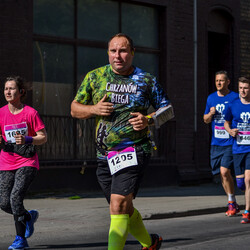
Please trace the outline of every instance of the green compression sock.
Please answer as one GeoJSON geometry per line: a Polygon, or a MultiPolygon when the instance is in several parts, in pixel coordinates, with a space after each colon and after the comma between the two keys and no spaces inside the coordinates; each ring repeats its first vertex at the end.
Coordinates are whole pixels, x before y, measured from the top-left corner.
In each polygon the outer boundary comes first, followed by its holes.
{"type": "Polygon", "coordinates": [[[126,240],[128,233],[129,215],[127,214],[120,214],[116,215],[111,215],[111,220],[109,233],[108,250],[123,250],[126,240]]]}
{"type": "Polygon", "coordinates": [[[140,243],[143,247],[150,247],[152,243],[151,240],[151,238],[149,234],[146,229],[142,220],[141,214],[139,212],[135,207],[134,210],[134,211],[131,217],[130,218],[129,229],[129,233],[131,233],[140,243]]]}

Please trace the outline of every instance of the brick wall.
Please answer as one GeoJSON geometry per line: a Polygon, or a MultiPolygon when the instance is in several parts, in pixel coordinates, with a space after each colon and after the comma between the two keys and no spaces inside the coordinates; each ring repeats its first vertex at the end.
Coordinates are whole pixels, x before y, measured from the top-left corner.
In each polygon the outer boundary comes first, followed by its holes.
{"type": "MultiPolygon", "coordinates": [[[[139,0],[135,2],[143,2],[155,4],[166,4],[166,32],[167,42],[165,46],[166,50],[166,64],[160,66],[165,72],[164,81],[166,78],[166,90],[174,106],[176,126],[176,165],[180,174],[193,180],[209,177],[210,172],[209,159],[209,126],[205,125],[202,119],[209,90],[209,84],[215,84],[208,82],[207,28],[208,16],[210,11],[215,8],[221,8],[228,12],[233,18],[233,44],[234,70],[233,75],[239,75],[238,65],[240,65],[240,73],[250,75],[250,55],[249,51],[250,43],[250,32],[248,28],[250,23],[250,3],[246,0],[237,1],[235,0],[197,0],[198,20],[198,71],[197,75],[198,79],[197,84],[198,97],[197,102],[197,132],[194,131],[194,55],[193,28],[193,0],[139,0]],[[241,21],[239,30],[239,18],[238,10],[241,2],[241,21]]],[[[24,77],[28,80],[32,80],[32,33],[33,11],[32,0],[1,0],[0,5],[0,49],[1,55],[0,80],[11,74],[18,74],[24,77]]],[[[3,98],[0,98],[0,105],[4,104],[3,98]]],[[[27,103],[31,103],[30,99],[27,103]]],[[[169,160],[174,166],[174,163],[169,160]]]]}
{"type": "Polygon", "coordinates": [[[241,61],[240,66],[240,74],[243,75],[250,76],[250,28],[249,30],[250,24],[250,2],[247,0],[241,0],[240,5],[241,16],[240,17],[240,57],[241,61]]]}
{"type": "Polygon", "coordinates": [[[168,17],[167,37],[168,55],[168,63],[167,65],[169,74],[168,77],[168,92],[175,109],[176,129],[176,154],[178,170],[182,172],[183,168],[191,170],[193,162],[193,152],[194,147],[193,138],[193,108],[194,104],[193,99],[193,8],[192,1],[180,1],[170,1],[167,13],[168,17]]]}
{"type": "MultiPolygon", "coordinates": [[[[0,75],[1,87],[3,87],[2,81],[6,76],[13,75],[19,75],[30,81],[32,78],[32,23],[32,6],[33,0],[27,0],[23,1],[21,0],[5,0],[0,2],[0,56],[1,54],[0,60],[1,64],[0,71],[0,75]]],[[[5,102],[4,99],[2,94],[0,103],[1,107],[5,102]]],[[[27,100],[30,104],[30,94],[27,100]]]]}
{"type": "MultiPolygon", "coordinates": [[[[232,57],[238,57],[235,31],[238,24],[238,1],[228,0],[197,0],[198,50],[198,71],[197,92],[198,96],[197,101],[197,132],[194,131],[194,66],[193,15],[193,1],[179,1],[169,1],[168,9],[167,44],[168,58],[167,62],[168,72],[168,93],[175,107],[176,123],[177,164],[179,172],[183,179],[193,179],[210,178],[211,174],[209,162],[209,154],[210,140],[209,133],[210,127],[204,124],[203,117],[207,97],[209,93],[209,84],[215,84],[208,82],[208,40],[207,42],[208,31],[207,27],[209,12],[215,8],[221,9],[229,13],[234,20],[233,26],[232,42],[235,46],[232,57]]],[[[237,66],[235,66],[233,71],[237,71],[237,66]]],[[[237,74],[237,72],[232,72],[232,75],[237,74]]]]}

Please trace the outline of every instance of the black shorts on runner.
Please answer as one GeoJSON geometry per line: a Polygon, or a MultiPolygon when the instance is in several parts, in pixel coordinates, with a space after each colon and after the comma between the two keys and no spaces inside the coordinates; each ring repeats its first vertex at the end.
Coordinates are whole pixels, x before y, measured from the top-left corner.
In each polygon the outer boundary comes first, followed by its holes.
{"type": "Polygon", "coordinates": [[[132,192],[135,198],[139,188],[145,169],[147,166],[150,158],[150,154],[145,153],[141,147],[136,147],[136,152],[138,164],[134,166],[128,167],[117,172],[113,175],[111,175],[107,160],[97,160],[98,164],[96,173],[98,181],[103,191],[108,203],[110,203],[110,198],[111,194],[118,194],[126,196],[132,192]]]}

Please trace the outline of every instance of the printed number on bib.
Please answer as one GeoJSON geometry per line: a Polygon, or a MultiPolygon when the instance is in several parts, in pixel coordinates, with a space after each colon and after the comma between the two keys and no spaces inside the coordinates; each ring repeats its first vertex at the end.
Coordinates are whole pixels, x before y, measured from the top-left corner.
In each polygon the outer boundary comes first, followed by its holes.
{"type": "Polygon", "coordinates": [[[225,139],[229,139],[229,134],[225,129],[223,126],[216,126],[215,124],[214,133],[214,137],[216,138],[225,139]]]}
{"type": "Polygon", "coordinates": [[[133,166],[137,165],[137,159],[135,149],[136,148],[130,147],[127,148],[121,151],[112,151],[108,153],[108,162],[111,174],[112,175],[121,170],[122,169],[133,166]]]}
{"type": "Polygon", "coordinates": [[[250,131],[240,131],[237,136],[237,144],[240,145],[250,145],[250,131]]]}
{"type": "Polygon", "coordinates": [[[28,128],[26,122],[18,124],[6,125],[4,127],[4,131],[6,138],[7,142],[11,143],[15,143],[16,142],[14,136],[17,134],[15,133],[20,133],[22,135],[28,135],[28,128]]]}

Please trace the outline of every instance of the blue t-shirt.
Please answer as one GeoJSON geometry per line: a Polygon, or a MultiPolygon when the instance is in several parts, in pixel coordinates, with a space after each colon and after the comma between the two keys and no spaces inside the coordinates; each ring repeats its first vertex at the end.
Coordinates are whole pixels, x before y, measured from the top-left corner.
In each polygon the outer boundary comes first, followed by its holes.
{"type": "Polygon", "coordinates": [[[208,114],[210,110],[211,106],[216,108],[216,112],[213,116],[211,123],[212,130],[212,134],[211,145],[225,146],[232,145],[233,143],[233,139],[225,129],[224,126],[225,119],[225,114],[229,104],[230,103],[239,98],[239,95],[235,92],[231,91],[225,96],[218,96],[217,91],[208,96],[206,106],[205,113],[203,114],[208,114]]]}
{"type": "Polygon", "coordinates": [[[233,149],[233,154],[245,153],[250,152],[250,104],[243,104],[240,99],[238,99],[231,103],[230,103],[225,116],[225,120],[228,121],[232,122],[231,126],[232,130],[233,128],[237,128],[239,130],[239,134],[234,138],[233,139],[233,144],[232,151],[233,149]]]}

